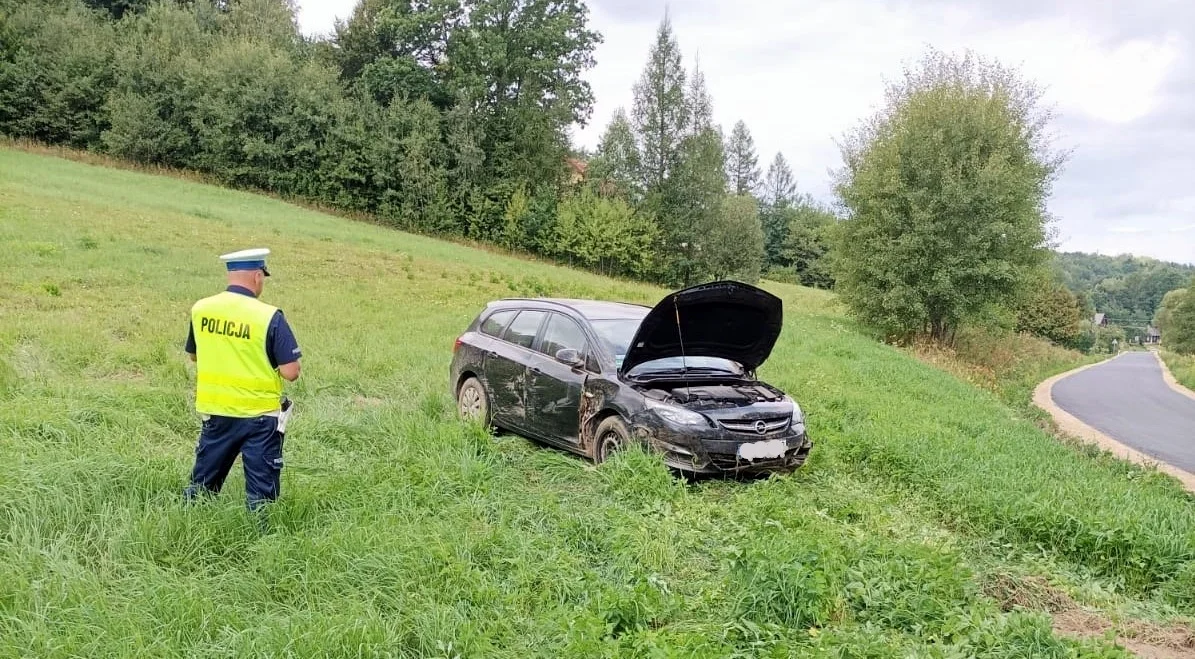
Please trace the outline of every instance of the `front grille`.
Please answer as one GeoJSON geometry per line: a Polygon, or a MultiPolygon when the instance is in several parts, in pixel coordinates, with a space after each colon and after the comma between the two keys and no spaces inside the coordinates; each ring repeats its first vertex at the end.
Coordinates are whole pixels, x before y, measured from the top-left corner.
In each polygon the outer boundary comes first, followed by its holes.
{"type": "Polygon", "coordinates": [[[781,465],[793,455],[794,449],[789,448],[786,452],[784,457],[771,459],[750,461],[744,460],[733,454],[709,453],[710,462],[715,466],[721,469],[752,468],[758,468],[781,465]]]}
{"type": "Polygon", "coordinates": [[[798,446],[790,446],[783,457],[764,460],[749,461],[741,459],[737,455],[712,452],[708,454],[711,465],[719,469],[732,470],[745,468],[754,469],[776,467],[784,465],[795,467],[802,466],[806,460],[812,443],[806,442],[798,446]]]}
{"type": "Polygon", "coordinates": [[[733,432],[761,436],[784,430],[789,426],[790,417],[783,417],[747,420],[719,421],[720,427],[733,432]]]}

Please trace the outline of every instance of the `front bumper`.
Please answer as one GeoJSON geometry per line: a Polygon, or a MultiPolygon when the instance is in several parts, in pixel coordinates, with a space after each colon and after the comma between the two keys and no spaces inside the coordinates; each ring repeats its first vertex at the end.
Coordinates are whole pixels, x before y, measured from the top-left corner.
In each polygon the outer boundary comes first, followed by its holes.
{"type": "Polygon", "coordinates": [[[812,447],[812,443],[802,425],[790,426],[783,431],[766,435],[752,435],[711,428],[682,428],[654,419],[634,425],[632,431],[636,438],[663,454],[665,462],[670,468],[693,474],[754,474],[781,471],[791,471],[803,465],[812,447]],[[749,460],[740,457],[739,450],[742,445],[777,439],[784,440],[786,447],[783,457],[749,460]]]}

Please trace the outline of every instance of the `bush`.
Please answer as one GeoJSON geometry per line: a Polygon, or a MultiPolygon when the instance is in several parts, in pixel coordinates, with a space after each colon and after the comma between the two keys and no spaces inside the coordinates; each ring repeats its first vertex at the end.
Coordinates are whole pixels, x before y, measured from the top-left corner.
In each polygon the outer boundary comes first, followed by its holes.
{"type": "Polygon", "coordinates": [[[1168,349],[1183,355],[1190,355],[1195,354],[1195,282],[1192,282],[1191,286],[1175,305],[1168,318],[1167,329],[1163,335],[1163,340],[1168,349]]]}
{"type": "Polygon", "coordinates": [[[642,276],[649,272],[652,264],[652,248],[658,238],[658,229],[651,218],[634,211],[622,199],[600,197],[587,188],[564,199],[559,205],[556,223],[551,238],[551,253],[571,262],[604,274],[642,276]]]}
{"type": "Polygon", "coordinates": [[[40,3],[25,3],[9,13],[0,8],[0,134],[83,148],[100,146],[100,136],[109,121],[104,109],[106,96],[113,82],[113,47],[117,40],[110,22],[74,3],[47,8],[40,3]]]}
{"type": "Polygon", "coordinates": [[[1092,349],[1097,352],[1104,353],[1113,353],[1113,340],[1117,343],[1118,349],[1124,349],[1126,346],[1126,333],[1124,329],[1120,327],[1111,325],[1094,330],[1094,344],[1092,349]]]}
{"type": "Polygon", "coordinates": [[[1031,282],[1016,308],[1016,331],[1029,333],[1049,340],[1066,347],[1077,348],[1083,345],[1081,324],[1084,319],[1078,298],[1063,285],[1055,281],[1042,278],[1037,278],[1031,282]]]}
{"type": "Polygon", "coordinates": [[[168,4],[154,4],[144,15],[127,20],[119,26],[122,39],[117,48],[116,78],[105,107],[110,125],[102,136],[103,148],[117,157],[145,163],[175,167],[196,167],[197,138],[192,119],[194,85],[190,84],[196,63],[209,48],[213,35],[204,31],[194,16],[168,4]]]}

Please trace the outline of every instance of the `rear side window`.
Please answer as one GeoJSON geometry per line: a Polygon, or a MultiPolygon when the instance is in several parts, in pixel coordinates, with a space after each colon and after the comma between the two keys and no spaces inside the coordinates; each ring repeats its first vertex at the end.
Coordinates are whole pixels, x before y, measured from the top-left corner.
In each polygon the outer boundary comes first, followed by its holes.
{"type": "Polygon", "coordinates": [[[500,337],[503,331],[517,312],[512,310],[506,311],[499,311],[492,314],[481,324],[480,331],[484,334],[495,337],[500,337]]]}
{"type": "Polygon", "coordinates": [[[508,341],[522,347],[530,349],[534,343],[535,337],[544,317],[546,312],[525,310],[520,312],[507,329],[503,338],[508,341]]]}

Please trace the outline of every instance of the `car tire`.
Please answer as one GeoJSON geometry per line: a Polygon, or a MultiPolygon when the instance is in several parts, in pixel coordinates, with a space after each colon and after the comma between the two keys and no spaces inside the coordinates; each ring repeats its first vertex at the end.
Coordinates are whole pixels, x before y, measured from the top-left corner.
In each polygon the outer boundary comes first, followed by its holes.
{"type": "Polygon", "coordinates": [[[470,377],[463,382],[457,392],[457,409],[459,417],[465,420],[475,421],[488,428],[491,424],[490,409],[488,394],[483,384],[475,377],[470,377]]]}
{"type": "Polygon", "coordinates": [[[621,450],[629,446],[631,442],[631,434],[625,422],[616,414],[603,420],[595,430],[592,453],[593,460],[597,464],[603,463],[616,451],[621,450]]]}

